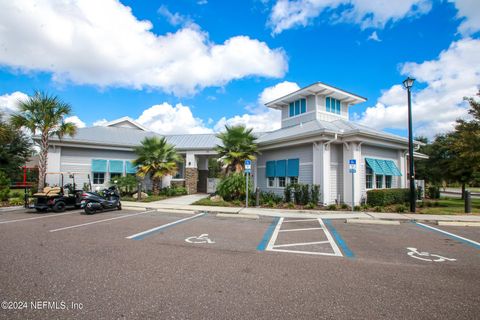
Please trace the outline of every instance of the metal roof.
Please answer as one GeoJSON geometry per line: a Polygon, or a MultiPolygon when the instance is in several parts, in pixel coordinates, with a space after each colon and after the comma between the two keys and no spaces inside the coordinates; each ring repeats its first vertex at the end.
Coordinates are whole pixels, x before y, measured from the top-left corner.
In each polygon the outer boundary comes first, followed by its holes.
{"type": "MultiPolygon", "coordinates": [[[[132,147],[140,145],[140,143],[144,138],[156,136],[159,137],[165,137],[168,143],[173,144],[178,150],[195,149],[211,149],[221,142],[214,134],[199,134],[177,135],[163,135],[153,132],[120,127],[112,127],[96,126],[94,127],[82,128],[78,129],[76,134],[74,137],[64,136],[61,141],[77,143],[110,145],[126,147],[132,147]]],[[[51,141],[59,141],[58,137],[50,137],[51,141]]]]}

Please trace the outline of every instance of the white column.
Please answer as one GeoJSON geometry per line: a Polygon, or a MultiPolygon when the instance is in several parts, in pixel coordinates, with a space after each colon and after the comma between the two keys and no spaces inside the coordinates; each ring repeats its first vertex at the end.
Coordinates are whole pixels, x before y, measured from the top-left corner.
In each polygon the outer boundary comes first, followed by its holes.
{"type": "Polygon", "coordinates": [[[331,200],[330,199],[330,147],[329,143],[314,143],[313,148],[313,164],[314,168],[313,173],[313,183],[320,186],[320,191],[323,204],[329,204],[331,200]]]}
{"type": "Polygon", "coordinates": [[[406,188],[407,182],[407,173],[406,168],[407,164],[406,159],[406,155],[405,155],[403,150],[399,150],[398,153],[398,165],[402,175],[402,176],[397,178],[399,178],[399,185],[398,187],[402,188],[406,188]]]}
{"type": "MultiPolygon", "coordinates": [[[[48,151],[47,158],[47,167],[46,172],[60,172],[61,170],[61,147],[57,146],[51,146],[48,151]]],[[[47,175],[46,178],[46,183],[51,186],[57,184],[61,183],[58,173],[54,175],[47,175]]],[[[69,177],[64,177],[67,178],[69,177]]]]}
{"type": "Polygon", "coordinates": [[[197,168],[197,158],[193,152],[187,152],[186,154],[186,158],[185,167],[188,168],[197,168]]]}
{"type": "Polygon", "coordinates": [[[361,144],[354,142],[344,143],[343,148],[343,166],[342,164],[343,172],[343,199],[346,204],[351,205],[352,201],[352,173],[349,172],[349,159],[355,159],[357,164],[357,171],[354,175],[354,187],[355,191],[354,196],[354,204],[357,205],[360,203],[361,197],[361,179],[360,172],[361,150],[361,144]]]}

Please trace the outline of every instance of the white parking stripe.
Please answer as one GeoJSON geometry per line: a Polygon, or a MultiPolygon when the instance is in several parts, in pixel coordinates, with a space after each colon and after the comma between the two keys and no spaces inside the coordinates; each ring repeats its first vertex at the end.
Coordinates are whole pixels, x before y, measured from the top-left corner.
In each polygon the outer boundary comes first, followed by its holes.
{"type": "Polygon", "coordinates": [[[70,214],[77,213],[79,211],[74,212],[58,213],[49,215],[45,215],[38,217],[26,218],[22,219],[8,220],[4,221],[0,221],[0,224],[4,224],[18,222],[30,220],[33,220],[47,218],[58,216],[60,216],[70,214]]]}
{"type": "Polygon", "coordinates": [[[55,232],[65,230],[82,227],[85,226],[99,223],[113,220],[127,218],[139,215],[156,211],[157,210],[152,210],[148,211],[144,211],[139,213],[132,214],[128,214],[117,217],[106,219],[90,222],[76,225],[60,228],[51,230],[48,232],[55,232]]]}
{"type": "Polygon", "coordinates": [[[297,222],[313,221],[317,221],[317,218],[311,218],[313,219],[308,218],[308,219],[289,220],[285,220],[284,223],[297,222]]]}
{"type": "MultiPolygon", "coordinates": [[[[268,244],[265,250],[268,251],[274,251],[292,253],[296,253],[314,255],[338,256],[343,257],[343,255],[321,218],[309,219],[305,219],[294,221],[296,222],[313,221],[317,221],[320,225],[320,227],[308,228],[289,229],[281,230],[281,226],[284,221],[284,218],[280,218],[275,228],[268,244]],[[287,244],[275,245],[275,243],[280,232],[297,231],[307,231],[310,230],[322,230],[326,237],[327,241],[306,242],[298,243],[291,243],[287,244]],[[334,253],[326,252],[304,251],[297,250],[279,249],[284,247],[305,246],[319,244],[323,244],[325,243],[329,243],[334,253]]],[[[291,220],[285,222],[293,222],[291,220]]]]}
{"type": "Polygon", "coordinates": [[[327,241],[321,241],[311,242],[299,243],[287,244],[275,245],[272,247],[276,248],[285,247],[300,246],[305,245],[320,244],[329,243],[328,239],[327,241]]]}
{"type": "Polygon", "coordinates": [[[279,232],[288,232],[301,231],[316,230],[320,230],[324,228],[319,227],[315,227],[313,228],[305,228],[291,229],[279,230],[279,232]]]}

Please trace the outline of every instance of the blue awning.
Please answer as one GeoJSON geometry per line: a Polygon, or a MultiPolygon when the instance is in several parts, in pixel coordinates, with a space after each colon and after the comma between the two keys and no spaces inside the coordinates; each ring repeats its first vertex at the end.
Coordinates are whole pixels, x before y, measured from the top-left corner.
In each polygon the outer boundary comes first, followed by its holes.
{"type": "Polygon", "coordinates": [[[131,161],[126,161],[126,173],[129,174],[133,174],[137,173],[137,167],[135,166],[134,165],[131,161]]]}
{"type": "Polygon", "coordinates": [[[275,177],[275,169],[276,165],[275,161],[267,161],[266,164],[266,177],[275,177]]]}
{"type": "Polygon", "coordinates": [[[402,175],[400,171],[393,161],[391,160],[385,160],[369,158],[365,158],[365,160],[368,166],[372,169],[373,173],[377,175],[396,176],[400,176],[402,175]]]}
{"type": "Polygon", "coordinates": [[[276,166],[275,175],[278,177],[286,177],[287,167],[287,161],[285,160],[277,160],[276,162],[276,166]]]}
{"type": "Polygon", "coordinates": [[[94,172],[98,172],[103,173],[107,172],[107,160],[97,159],[92,159],[91,167],[91,171],[94,172]]]}
{"type": "Polygon", "coordinates": [[[299,159],[288,159],[287,170],[287,176],[290,177],[298,177],[299,175],[299,159]]]}
{"type": "Polygon", "coordinates": [[[112,173],[123,173],[123,161],[119,160],[109,160],[109,172],[112,173]]]}

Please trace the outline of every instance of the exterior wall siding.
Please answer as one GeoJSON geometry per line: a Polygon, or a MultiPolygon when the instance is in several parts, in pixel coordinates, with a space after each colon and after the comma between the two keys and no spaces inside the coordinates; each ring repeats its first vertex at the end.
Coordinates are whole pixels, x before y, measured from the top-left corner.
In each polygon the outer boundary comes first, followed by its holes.
{"type": "Polygon", "coordinates": [[[343,187],[343,145],[339,144],[330,144],[331,151],[330,180],[330,199],[333,199],[332,203],[336,202],[339,203],[344,202],[343,187]]]}
{"type": "Polygon", "coordinates": [[[257,180],[257,186],[262,191],[269,192],[273,192],[279,195],[283,196],[284,192],[284,188],[271,188],[267,187],[266,168],[266,161],[289,159],[296,158],[300,158],[299,177],[299,183],[308,184],[313,184],[313,151],[311,143],[306,145],[262,151],[262,154],[258,156],[256,163],[257,173],[256,182],[257,180]]]}

